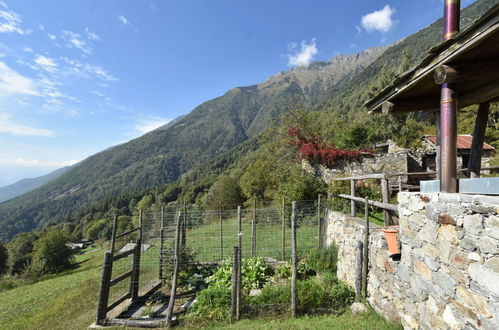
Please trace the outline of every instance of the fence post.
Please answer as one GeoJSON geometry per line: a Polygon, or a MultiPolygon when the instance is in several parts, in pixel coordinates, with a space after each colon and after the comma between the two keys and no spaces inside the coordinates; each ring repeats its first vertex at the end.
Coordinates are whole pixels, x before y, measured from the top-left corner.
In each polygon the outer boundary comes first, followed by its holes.
{"type": "Polygon", "coordinates": [[[132,264],[132,273],[130,289],[130,293],[132,302],[136,301],[138,297],[139,287],[140,265],[141,254],[142,236],[143,225],[142,222],[142,211],[140,208],[139,213],[139,236],[137,240],[136,245],[134,249],[132,264]]]}
{"type": "Polygon", "coordinates": [[[238,230],[238,242],[239,252],[242,256],[242,227],[241,210],[241,206],[238,206],[237,211],[238,230]]]}
{"type": "Polygon", "coordinates": [[[285,258],[285,200],[283,196],[282,200],[281,213],[281,229],[282,233],[281,238],[281,260],[284,260],[285,258]]]}
{"type": "Polygon", "coordinates": [[[321,240],[322,234],[322,230],[321,211],[321,196],[319,193],[318,197],[317,212],[317,222],[318,226],[317,230],[318,248],[321,249],[322,247],[322,238],[321,240]]]}
{"type": "Polygon", "coordinates": [[[238,246],[234,246],[233,259],[232,271],[232,275],[231,282],[232,280],[231,299],[231,316],[232,320],[236,320],[237,312],[237,264],[239,259],[238,258],[238,246]]]}
{"type": "Polygon", "coordinates": [[[99,325],[104,325],[107,314],[107,310],[109,297],[110,283],[112,272],[112,261],[113,255],[111,251],[107,251],[104,256],[104,260],[102,268],[101,278],[99,290],[99,297],[97,309],[96,324],[99,325]]]}
{"type": "MultiPolygon", "coordinates": [[[[381,181],[382,195],[382,199],[383,203],[389,203],[390,198],[390,194],[388,182],[386,175],[381,181]]],[[[383,210],[384,216],[384,226],[388,226],[391,225],[391,216],[388,210],[383,210]]]]}
{"type": "Polygon", "coordinates": [[[400,175],[399,174],[398,179],[399,193],[403,191],[402,176],[400,175]]]}
{"type": "Polygon", "coordinates": [[[251,256],[254,257],[256,256],[256,202],[257,201],[253,200],[252,211],[252,221],[251,226],[252,230],[251,247],[251,256]]]}
{"type": "MultiPolygon", "coordinates": [[[[350,194],[353,198],[355,195],[355,180],[350,180],[350,194]]],[[[355,217],[355,203],[352,199],[351,201],[351,216],[354,217],[355,217]]]]}
{"type": "Polygon", "coordinates": [[[163,271],[165,262],[164,257],[165,259],[164,246],[164,206],[161,206],[160,225],[160,252],[159,250],[160,255],[159,276],[159,280],[163,280],[163,271]]]}
{"type": "Polygon", "coordinates": [[[182,227],[181,225],[182,231],[182,235],[181,246],[184,247],[186,246],[186,237],[187,215],[186,208],[186,204],[184,201],[183,206],[183,210],[182,227]]]}
{"type": "Polygon", "coordinates": [[[117,215],[115,214],[113,218],[112,239],[111,237],[111,253],[114,254],[115,250],[116,233],[117,229],[117,215]]]}
{"type": "Polygon", "coordinates": [[[291,247],[292,269],[291,292],[291,309],[292,317],[296,317],[296,292],[297,270],[297,266],[296,243],[296,223],[295,214],[296,202],[294,201],[292,202],[291,219],[291,247]]]}
{"type": "Polygon", "coordinates": [[[368,203],[368,199],[366,196],[365,201],[365,217],[366,225],[364,238],[363,261],[362,287],[363,298],[367,298],[367,285],[368,267],[369,237],[369,220],[368,203]]]}
{"type": "Polygon", "coordinates": [[[224,247],[223,242],[223,227],[222,210],[222,202],[220,202],[219,214],[220,228],[220,260],[223,260],[224,257],[223,252],[224,247]]]}
{"type": "Polygon", "coordinates": [[[166,327],[171,327],[172,316],[174,308],[174,305],[176,297],[176,293],[178,274],[179,254],[180,242],[181,238],[182,222],[181,217],[179,212],[177,220],[175,238],[174,252],[173,261],[173,273],[172,284],[167,312],[166,321],[166,327]]]}

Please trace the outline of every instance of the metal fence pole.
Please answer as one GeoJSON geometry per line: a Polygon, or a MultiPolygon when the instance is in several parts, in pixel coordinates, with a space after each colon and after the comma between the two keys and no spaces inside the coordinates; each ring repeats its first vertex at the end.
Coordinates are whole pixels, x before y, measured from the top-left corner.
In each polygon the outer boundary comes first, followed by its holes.
{"type": "Polygon", "coordinates": [[[292,317],[296,317],[296,292],[297,270],[297,266],[296,243],[296,221],[295,216],[296,202],[294,201],[292,202],[291,219],[291,247],[292,269],[291,292],[291,309],[292,317]]]}
{"type": "Polygon", "coordinates": [[[164,206],[161,206],[160,225],[160,250],[159,252],[160,256],[159,275],[159,279],[162,280],[163,278],[163,273],[165,262],[164,241],[165,238],[164,233],[164,206]]]}
{"type": "MultiPolygon", "coordinates": [[[[355,195],[355,180],[350,180],[350,194],[353,198],[355,195]]],[[[355,201],[351,200],[351,216],[354,217],[355,217],[355,201]]]]}
{"type": "Polygon", "coordinates": [[[168,328],[171,327],[172,315],[173,315],[174,305],[176,297],[176,292],[179,267],[179,254],[181,235],[182,226],[182,222],[181,217],[179,212],[177,220],[176,229],[174,250],[173,263],[173,273],[172,284],[167,312],[166,321],[166,325],[168,328]]]}
{"type": "Polygon", "coordinates": [[[285,258],[285,200],[283,196],[282,200],[281,213],[281,232],[282,230],[281,239],[281,260],[284,260],[285,258]]]}
{"type": "MultiPolygon", "coordinates": [[[[382,199],[383,203],[389,203],[390,197],[389,185],[388,181],[385,176],[385,178],[381,179],[382,197],[382,199]]],[[[388,210],[383,210],[384,216],[384,225],[387,226],[391,225],[391,216],[388,210]]]]}
{"type": "Polygon", "coordinates": [[[231,296],[231,316],[232,320],[236,320],[237,312],[237,264],[239,260],[239,258],[238,254],[239,248],[238,246],[234,246],[233,258],[232,275],[231,279],[232,283],[231,296]]]}
{"type": "Polygon", "coordinates": [[[239,252],[242,256],[242,227],[241,210],[241,206],[238,206],[237,211],[238,232],[238,242],[239,252]]]}
{"type": "Polygon", "coordinates": [[[224,256],[224,252],[223,233],[223,226],[222,207],[222,203],[220,202],[219,214],[220,228],[220,260],[223,260],[224,256]]]}
{"type": "Polygon", "coordinates": [[[137,240],[136,245],[134,249],[132,264],[132,275],[130,284],[130,291],[131,299],[134,303],[138,298],[139,288],[140,266],[142,238],[142,233],[143,227],[142,218],[143,214],[142,210],[139,210],[139,236],[137,240]]]}
{"type": "Polygon", "coordinates": [[[116,237],[117,227],[117,215],[115,214],[113,218],[112,239],[111,237],[111,253],[114,254],[115,250],[116,237]]]}
{"type": "Polygon", "coordinates": [[[99,297],[97,309],[96,324],[99,325],[104,325],[107,314],[108,301],[109,299],[110,283],[112,272],[113,255],[111,251],[107,251],[104,256],[104,260],[102,268],[101,278],[99,290],[99,297]]]}
{"type": "Polygon", "coordinates": [[[252,230],[251,247],[251,256],[254,257],[256,256],[256,202],[257,201],[253,200],[252,213],[252,221],[251,226],[252,230]]]}
{"type": "Polygon", "coordinates": [[[321,211],[321,196],[319,193],[317,203],[318,201],[317,208],[317,235],[318,247],[319,249],[322,248],[322,230],[321,211]]]}
{"type": "Polygon", "coordinates": [[[181,246],[184,247],[186,246],[186,236],[187,218],[187,213],[186,204],[184,201],[183,206],[183,210],[182,227],[182,235],[181,246]]]}
{"type": "Polygon", "coordinates": [[[366,225],[364,238],[363,261],[362,287],[363,298],[367,298],[367,287],[368,265],[368,259],[369,231],[369,224],[368,199],[366,196],[365,201],[365,217],[366,225]]]}

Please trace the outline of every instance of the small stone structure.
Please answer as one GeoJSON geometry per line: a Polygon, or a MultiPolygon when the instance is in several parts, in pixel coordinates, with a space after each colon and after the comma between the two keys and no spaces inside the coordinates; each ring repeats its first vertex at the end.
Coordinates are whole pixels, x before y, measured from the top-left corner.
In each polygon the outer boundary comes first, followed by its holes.
{"type": "MultiPolygon", "coordinates": [[[[499,197],[437,193],[428,194],[403,192],[398,194],[400,222],[399,235],[401,254],[399,261],[392,259],[389,255],[381,228],[371,223],[369,243],[368,299],[373,308],[389,319],[399,321],[407,329],[499,329],[499,197]]],[[[365,221],[329,210],[325,220],[325,245],[335,241],[339,248],[338,277],[353,287],[360,286],[361,248],[365,231],[365,221]]]]}

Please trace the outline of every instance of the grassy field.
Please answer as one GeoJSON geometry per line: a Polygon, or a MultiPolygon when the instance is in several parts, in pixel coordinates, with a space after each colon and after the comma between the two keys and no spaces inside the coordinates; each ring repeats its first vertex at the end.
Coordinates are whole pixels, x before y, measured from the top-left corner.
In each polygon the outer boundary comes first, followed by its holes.
{"type": "MultiPolygon", "coordinates": [[[[90,249],[75,258],[78,266],[74,269],[43,281],[0,292],[0,329],[85,329],[94,321],[98,294],[99,281],[104,250],[104,249],[90,249]]],[[[212,329],[223,327],[245,329],[283,329],[287,328],[306,329],[346,329],[398,329],[397,325],[388,322],[372,312],[365,315],[350,315],[349,313],[339,316],[304,317],[296,319],[263,319],[243,320],[233,325],[217,324],[207,324],[203,326],[212,329]]],[[[187,230],[187,245],[197,251],[201,260],[211,261],[219,259],[220,251],[219,223],[187,230]]],[[[257,227],[257,255],[279,257],[281,249],[281,227],[276,225],[261,226],[257,227]]],[[[317,225],[301,225],[298,231],[298,250],[304,253],[317,244],[316,239],[317,225]]],[[[143,280],[154,279],[158,269],[153,260],[158,256],[158,246],[153,246],[143,254],[143,261],[150,263],[141,274],[143,280]]],[[[225,229],[228,236],[224,238],[224,256],[231,256],[233,246],[237,244],[236,223],[227,222],[225,229]]],[[[251,246],[250,225],[246,223],[243,226],[243,247],[248,255],[251,246]]],[[[289,229],[286,228],[286,254],[289,258],[289,229]]],[[[129,265],[129,260],[123,259],[123,267],[129,265]]],[[[124,281],[124,291],[129,286],[124,281]]]]}

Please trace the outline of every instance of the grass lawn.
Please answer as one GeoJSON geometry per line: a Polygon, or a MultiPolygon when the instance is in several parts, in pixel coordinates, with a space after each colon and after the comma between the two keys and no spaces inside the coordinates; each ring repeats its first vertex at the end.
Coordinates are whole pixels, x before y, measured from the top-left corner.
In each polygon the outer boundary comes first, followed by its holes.
{"type": "MultiPolygon", "coordinates": [[[[211,323],[199,326],[198,328],[209,329],[217,329],[221,328],[232,329],[281,329],[285,330],[292,329],[384,329],[402,329],[402,326],[396,323],[387,321],[373,311],[363,314],[353,314],[348,312],[338,316],[327,315],[321,316],[305,316],[294,319],[290,318],[277,318],[271,319],[267,318],[253,319],[244,319],[236,323],[227,325],[220,323],[211,323]]],[[[180,327],[179,329],[197,328],[194,326],[190,325],[187,327],[180,327]]]]}

